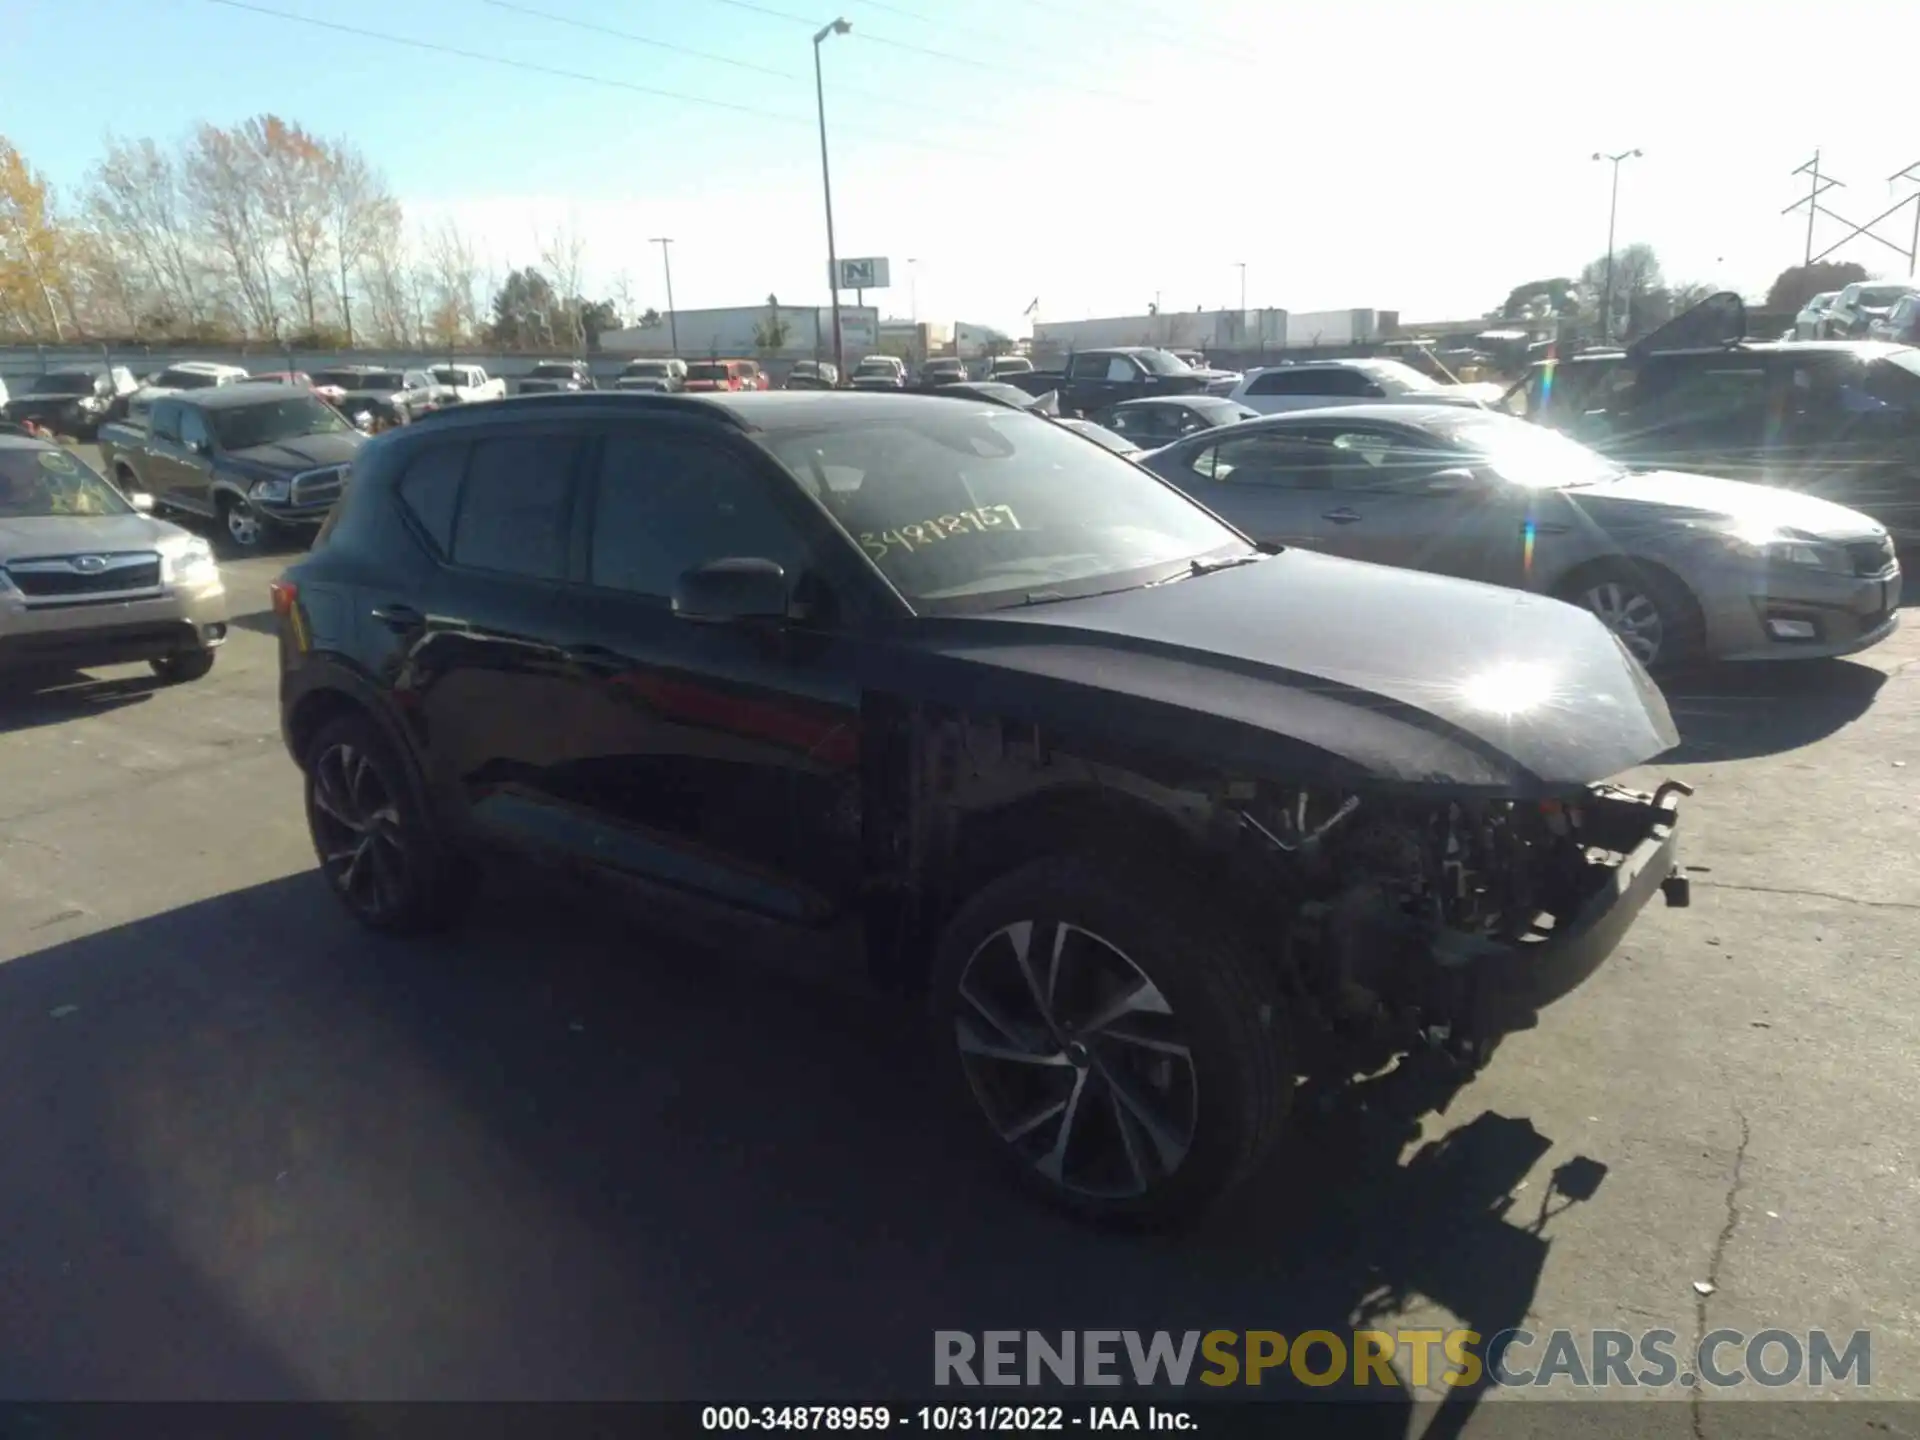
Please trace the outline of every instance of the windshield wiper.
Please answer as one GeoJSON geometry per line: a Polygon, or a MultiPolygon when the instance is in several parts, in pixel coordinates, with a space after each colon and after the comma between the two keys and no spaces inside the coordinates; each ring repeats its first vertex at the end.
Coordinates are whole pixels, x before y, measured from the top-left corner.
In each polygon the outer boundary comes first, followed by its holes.
{"type": "Polygon", "coordinates": [[[1257,552],[1243,555],[1214,560],[1195,560],[1190,563],[1189,575],[1194,576],[1201,576],[1227,569],[1258,562],[1266,558],[1264,554],[1257,552]]]}

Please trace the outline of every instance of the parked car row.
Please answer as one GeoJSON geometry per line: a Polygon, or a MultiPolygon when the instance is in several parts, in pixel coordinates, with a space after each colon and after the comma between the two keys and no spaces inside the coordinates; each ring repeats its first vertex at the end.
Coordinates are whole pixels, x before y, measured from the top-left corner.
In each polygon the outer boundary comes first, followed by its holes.
{"type": "Polygon", "coordinates": [[[1784,338],[1798,340],[1821,339],[1878,339],[1904,344],[1920,344],[1920,287],[1911,282],[1855,282],[1841,290],[1814,295],[1797,315],[1792,331],[1784,338]]]}

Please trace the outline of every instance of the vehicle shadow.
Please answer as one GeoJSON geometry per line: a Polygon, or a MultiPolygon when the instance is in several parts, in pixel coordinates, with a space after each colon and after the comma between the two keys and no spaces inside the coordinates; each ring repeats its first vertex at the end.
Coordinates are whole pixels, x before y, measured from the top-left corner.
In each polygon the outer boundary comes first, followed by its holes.
{"type": "Polygon", "coordinates": [[[1658,758],[1667,764],[1751,758],[1794,750],[1826,738],[1866,714],[1887,679],[1885,671],[1841,659],[1788,664],[1728,664],[1665,678],[1663,686],[1682,744],[1658,758]]]}
{"type": "Polygon", "coordinates": [[[271,637],[278,636],[278,618],[270,609],[238,615],[230,615],[228,621],[230,628],[240,629],[271,637]]]}
{"type": "MultiPolygon", "coordinates": [[[[311,875],[294,876],[62,944],[0,966],[0,1173],[0,1263],[16,1288],[0,1315],[0,1394],[309,1394],[329,1398],[982,1399],[982,1391],[933,1390],[935,1330],[1347,1330],[1436,1305],[1485,1337],[1523,1321],[1547,1254],[1546,1217],[1515,1217],[1510,1196],[1551,1146],[1526,1120],[1483,1113],[1402,1158],[1457,1082],[1417,1065],[1304,1104],[1286,1151],[1203,1229],[1181,1238],[1092,1233],[1033,1205],[973,1156],[930,1076],[930,1038],[918,1010],[788,981],[743,958],[653,940],[627,902],[547,877],[499,873],[461,933],[408,945],[356,932],[311,875]],[[155,1324],[152,1307],[170,1295],[178,1313],[155,1324]]],[[[1415,1397],[1405,1386],[1371,1388],[1342,1431],[1406,1435],[1415,1397]]],[[[1272,1370],[1258,1389],[1187,1386],[1186,1399],[1328,1397],[1272,1370]]],[[[1480,1394],[1456,1390],[1423,1429],[1436,1440],[1453,1434],[1480,1394]]],[[[1591,1194],[1605,1167],[1579,1158],[1554,1173],[1575,1199],[1591,1194]]]]}
{"type": "Polygon", "coordinates": [[[165,684],[150,673],[127,677],[99,679],[83,673],[71,671],[19,677],[12,687],[0,676],[0,734],[57,724],[145,702],[165,684]]]}

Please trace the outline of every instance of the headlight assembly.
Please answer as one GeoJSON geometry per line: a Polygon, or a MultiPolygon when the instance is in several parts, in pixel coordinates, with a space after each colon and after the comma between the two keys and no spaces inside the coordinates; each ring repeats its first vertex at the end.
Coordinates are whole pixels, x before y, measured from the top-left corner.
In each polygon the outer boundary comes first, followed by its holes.
{"type": "Polygon", "coordinates": [[[1750,526],[1723,533],[1722,537],[1729,547],[1738,553],[1779,565],[1799,567],[1833,573],[1850,574],[1853,567],[1844,547],[1796,537],[1769,526],[1750,526]]]}
{"type": "Polygon", "coordinates": [[[249,489],[249,496],[256,500],[271,502],[284,502],[289,497],[289,481],[282,479],[268,479],[255,482],[249,489]]]}
{"type": "Polygon", "coordinates": [[[181,549],[165,554],[165,579],[170,583],[203,583],[217,577],[217,565],[210,546],[203,540],[196,539],[181,549]]]}

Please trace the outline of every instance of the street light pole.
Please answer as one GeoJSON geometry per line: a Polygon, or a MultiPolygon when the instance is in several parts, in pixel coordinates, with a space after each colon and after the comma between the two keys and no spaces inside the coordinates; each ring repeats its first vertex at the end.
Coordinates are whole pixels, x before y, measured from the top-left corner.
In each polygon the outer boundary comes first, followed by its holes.
{"type": "Polygon", "coordinates": [[[673,241],[670,237],[655,237],[650,243],[661,244],[669,310],[668,315],[670,327],[670,342],[677,357],[679,349],[677,339],[677,320],[672,290],[669,248],[673,241]]]}
{"type": "Polygon", "coordinates": [[[835,242],[820,48],[824,40],[834,34],[847,34],[852,27],[845,18],[838,18],[819,30],[813,38],[816,79],[816,95],[818,111],[832,303],[833,342],[836,370],[839,375],[845,376],[844,345],[840,313],[840,280],[835,242]]]}
{"type": "Polygon", "coordinates": [[[1240,273],[1240,312],[1244,318],[1247,306],[1246,283],[1247,266],[1246,262],[1236,262],[1240,273]]]}
{"type": "Polygon", "coordinates": [[[1611,155],[1595,152],[1592,157],[1594,161],[1607,160],[1613,165],[1603,301],[1601,312],[1601,339],[1603,343],[1610,339],[1612,314],[1611,301],[1614,273],[1615,226],[1617,215],[1619,168],[1624,159],[1641,157],[1644,153],[1638,149],[1631,150],[1611,155]]]}

